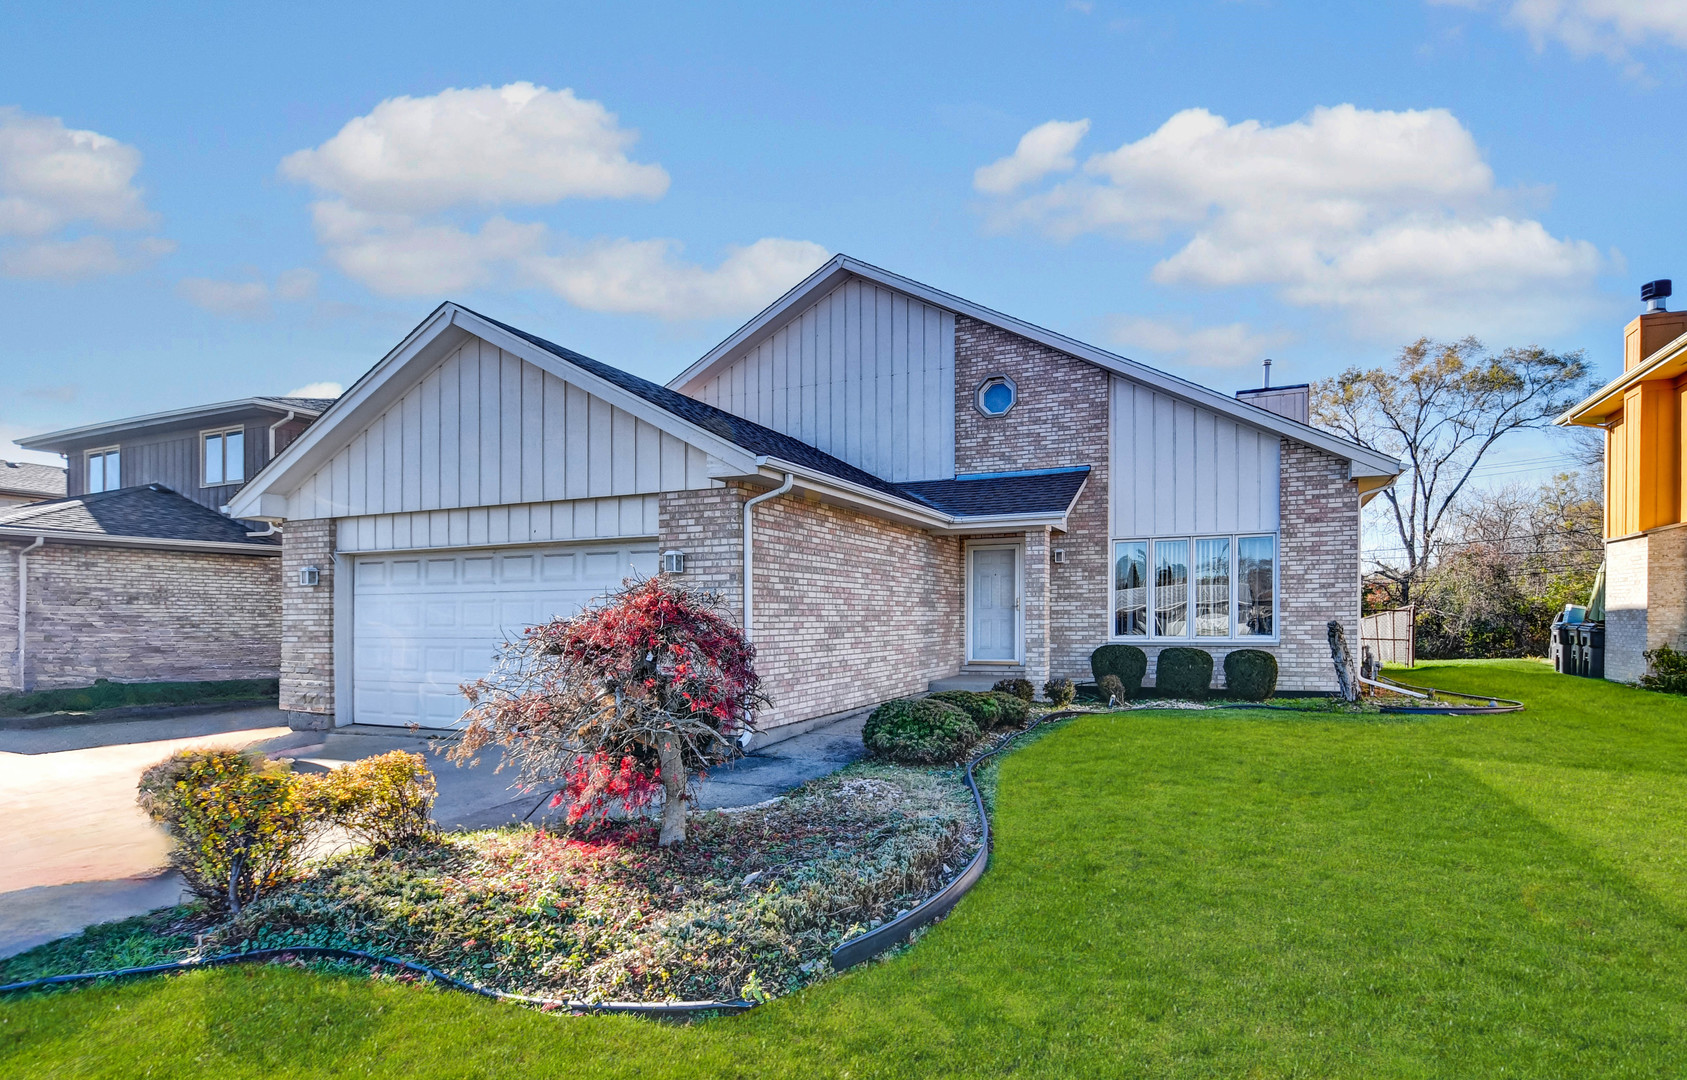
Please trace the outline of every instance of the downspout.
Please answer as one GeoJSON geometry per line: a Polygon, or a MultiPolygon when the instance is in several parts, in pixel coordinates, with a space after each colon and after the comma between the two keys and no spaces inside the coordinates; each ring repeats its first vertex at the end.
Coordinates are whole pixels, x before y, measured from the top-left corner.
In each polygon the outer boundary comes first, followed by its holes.
{"type": "Polygon", "coordinates": [[[27,555],[45,544],[45,536],[37,536],[31,544],[19,550],[17,558],[18,587],[17,634],[17,682],[19,693],[27,692],[28,688],[25,683],[26,662],[27,598],[27,555]]]}
{"type": "Polygon", "coordinates": [[[276,441],[278,428],[293,420],[296,415],[296,410],[289,409],[284,417],[268,427],[268,458],[266,458],[266,464],[276,456],[276,441]]]}
{"type": "Polygon", "coordinates": [[[786,472],[781,486],[745,501],[743,512],[743,535],[744,547],[743,570],[743,627],[746,640],[753,640],[753,537],[752,533],[753,517],[753,508],[760,503],[788,493],[794,485],[794,474],[786,472]]]}

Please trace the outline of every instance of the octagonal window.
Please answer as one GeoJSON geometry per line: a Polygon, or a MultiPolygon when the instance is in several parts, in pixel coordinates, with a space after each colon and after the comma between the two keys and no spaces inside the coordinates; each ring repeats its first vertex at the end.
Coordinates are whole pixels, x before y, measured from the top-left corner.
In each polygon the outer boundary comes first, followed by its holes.
{"type": "Polygon", "coordinates": [[[975,399],[978,410],[987,416],[1002,416],[1012,409],[1017,400],[1017,388],[1013,380],[1004,375],[988,378],[978,388],[975,399]]]}

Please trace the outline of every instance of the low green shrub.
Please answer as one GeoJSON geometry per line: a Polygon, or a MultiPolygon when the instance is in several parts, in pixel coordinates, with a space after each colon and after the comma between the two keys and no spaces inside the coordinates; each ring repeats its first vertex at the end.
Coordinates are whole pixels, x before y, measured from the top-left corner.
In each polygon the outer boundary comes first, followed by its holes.
{"type": "Polygon", "coordinates": [[[1122,704],[1129,698],[1124,685],[1118,676],[1113,674],[1106,674],[1099,678],[1097,684],[1098,693],[1102,702],[1106,704],[1122,704]]]}
{"type": "Polygon", "coordinates": [[[1029,680],[1021,678],[1015,679],[1003,679],[994,684],[992,688],[994,692],[1009,694],[1029,703],[1035,699],[1035,688],[1029,680]]]}
{"type": "Polygon", "coordinates": [[[386,754],[355,761],[324,774],[299,776],[303,800],[313,824],[338,827],[378,852],[432,838],[437,831],[430,814],[437,791],[436,781],[421,755],[395,750],[386,754]]]}
{"type": "Polygon", "coordinates": [[[998,727],[1021,726],[1027,721],[1029,713],[1028,704],[1017,696],[993,691],[983,692],[960,690],[934,692],[929,698],[953,705],[967,713],[982,731],[998,727]]]}
{"type": "Polygon", "coordinates": [[[89,687],[34,691],[27,693],[0,694],[0,716],[22,716],[55,712],[88,712],[134,705],[190,704],[221,701],[260,701],[277,699],[278,679],[229,680],[197,682],[122,683],[99,679],[89,687]]]}
{"type": "Polygon", "coordinates": [[[1275,693],[1278,675],[1278,664],[1274,655],[1266,651],[1254,649],[1243,649],[1230,652],[1224,658],[1223,667],[1229,696],[1249,701],[1264,701],[1275,693]]]}
{"type": "Polygon", "coordinates": [[[902,764],[933,764],[955,762],[982,737],[979,727],[966,712],[952,704],[930,698],[904,698],[886,702],[875,709],[864,725],[862,738],[866,747],[876,755],[902,764]]]}
{"type": "Polygon", "coordinates": [[[1046,681],[1043,688],[1045,698],[1057,708],[1064,708],[1071,704],[1075,696],[1076,686],[1070,678],[1057,678],[1046,681]]]}
{"type": "Polygon", "coordinates": [[[1643,688],[1666,693],[1687,694],[1687,652],[1676,650],[1667,643],[1662,643],[1658,648],[1644,651],[1643,655],[1649,670],[1640,678],[1640,684],[1643,688]]]}
{"type": "Polygon", "coordinates": [[[1199,700],[1206,697],[1211,685],[1213,670],[1213,659],[1210,653],[1200,649],[1185,647],[1172,647],[1161,650],[1158,657],[1156,672],[1156,688],[1162,696],[1181,699],[1199,700]]]}
{"type": "Polygon", "coordinates": [[[1098,648],[1092,653],[1090,661],[1093,675],[1099,687],[1103,678],[1113,675],[1120,683],[1124,691],[1117,695],[1120,701],[1138,695],[1147,669],[1147,658],[1143,650],[1134,646],[1122,644],[1107,644],[1098,648]]]}

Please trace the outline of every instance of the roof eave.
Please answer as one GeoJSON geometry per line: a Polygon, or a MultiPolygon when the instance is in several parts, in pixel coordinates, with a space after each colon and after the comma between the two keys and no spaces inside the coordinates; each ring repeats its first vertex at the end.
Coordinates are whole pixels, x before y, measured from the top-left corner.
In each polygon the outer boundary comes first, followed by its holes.
{"type": "Polygon", "coordinates": [[[1024,529],[1044,525],[1066,532],[1068,514],[1088,483],[1087,475],[1064,511],[993,515],[964,515],[945,512],[925,504],[899,498],[793,463],[769,456],[756,459],[762,470],[757,479],[770,484],[777,484],[785,472],[798,480],[797,487],[871,513],[930,531],[948,534],[984,531],[994,529],[1024,529]]]}
{"type": "Polygon", "coordinates": [[[40,537],[53,542],[92,545],[176,550],[192,552],[225,553],[266,556],[279,556],[282,552],[282,545],[249,543],[233,541],[226,542],[129,536],[81,532],[77,531],[3,526],[0,530],[0,538],[28,540],[40,537]]]}
{"type": "Polygon", "coordinates": [[[282,415],[291,410],[303,417],[317,417],[322,411],[283,404],[271,398],[259,396],[133,417],[61,430],[15,440],[19,447],[51,453],[50,445],[81,441],[94,435],[116,435],[124,432],[247,408],[262,408],[282,415]]]}
{"type": "Polygon", "coordinates": [[[1591,395],[1553,420],[1555,426],[1575,426],[1604,427],[1611,414],[1621,407],[1624,394],[1638,384],[1663,378],[1672,378],[1687,372],[1687,333],[1656,350],[1642,362],[1613,379],[1591,395]]]}

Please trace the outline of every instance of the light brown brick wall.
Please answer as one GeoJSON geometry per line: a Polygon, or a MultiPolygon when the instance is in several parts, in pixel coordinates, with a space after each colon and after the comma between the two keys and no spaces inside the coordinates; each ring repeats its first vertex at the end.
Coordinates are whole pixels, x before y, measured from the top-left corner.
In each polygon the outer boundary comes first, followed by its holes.
{"type": "Polygon", "coordinates": [[[1648,669],[1643,653],[1666,643],[1678,649],[1687,645],[1687,526],[1675,525],[1607,542],[1605,674],[1608,679],[1635,683],[1648,669]]]}
{"type": "MultiPolygon", "coordinates": [[[[190,681],[277,677],[279,664],[279,559],[275,557],[50,542],[28,555],[27,681],[35,689],[87,686],[99,677],[123,682],[190,681]]],[[[17,689],[17,553],[25,543],[0,541],[0,688],[17,689]]]]}
{"type": "MultiPolygon", "coordinates": [[[[760,721],[768,729],[925,690],[931,679],[954,673],[960,654],[960,542],[803,498],[799,493],[766,501],[755,507],[754,613],[758,671],[773,702],[760,721]]],[[[742,507],[746,489],[734,487],[663,494],[661,505],[661,547],[686,551],[686,583],[723,592],[736,616],[742,616],[742,507]]]]}
{"type": "MultiPolygon", "coordinates": [[[[962,315],[956,322],[956,467],[958,473],[1010,471],[1089,465],[1092,472],[1069,517],[1067,533],[1043,533],[1032,541],[1040,550],[1035,560],[1027,549],[1027,592],[1046,583],[1046,618],[1034,627],[1039,637],[1046,626],[1047,655],[1039,652],[1026,676],[1039,684],[1051,675],[1089,679],[1089,653],[1106,639],[1109,598],[1109,374],[1094,365],[962,315]],[[1004,417],[987,417],[974,408],[974,391],[986,378],[1002,373],[1014,379],[1018,389],[1017,405],[1004,417]],[[1066,563],[1052,563],[1052,548],[1066,549],[1066,563]]],[[[1034,622],[1031,610],[1026,611],[1027,660],[1031,662],[1034,622]]]]}
{"type": "Polygon", "coordinates": [[[332,519],[305,519],[287,522],[283,531],[280,673],[280,707],[286,711],[330,717],[334,711],[334,531],[332,519]],[[308,586],[299,585],[299,569],[313,565],[320,570],[320,584],[308,586]]]}
{"type": "Polygon", "coordinates": [[[1357,658],[1360,618],[1360,506],[1356,482],[1347,478],[1349,467],[1347,460],[1286,439],[1281,443],[1279,617],[1281,626],[1279,689],[1289,691],[1335,691],[1335,669],[1330,657],[1327,624],[1331,619],[1340,621],[1357,658]]]}

